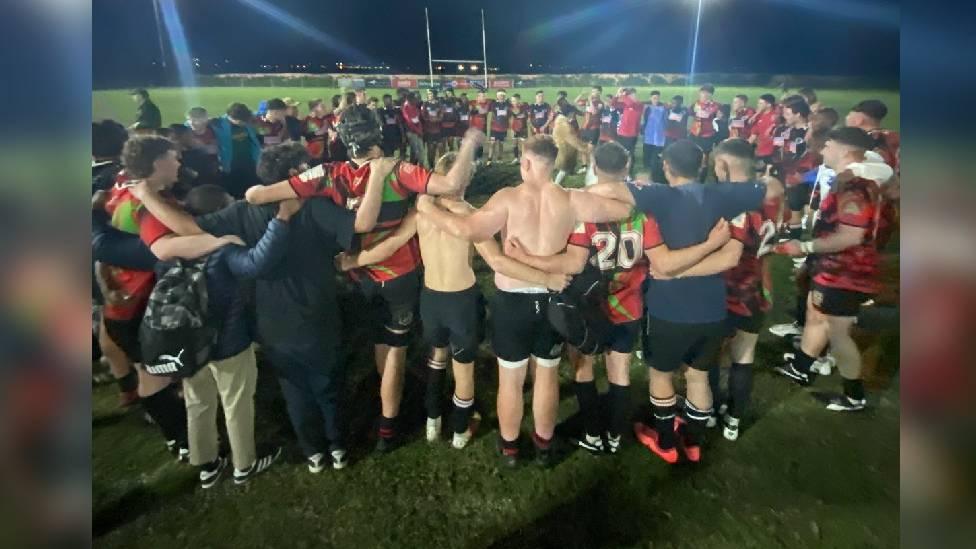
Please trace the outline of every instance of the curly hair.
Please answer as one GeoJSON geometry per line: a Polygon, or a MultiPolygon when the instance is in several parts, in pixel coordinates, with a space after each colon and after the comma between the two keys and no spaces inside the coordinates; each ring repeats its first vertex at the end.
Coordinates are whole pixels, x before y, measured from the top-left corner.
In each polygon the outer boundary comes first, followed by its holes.
{"type": "Polygon", "coordinates": [[[288,142],[265,149],[262,153],[257,169],[257,175],[266,185],[287,179],[297,171],[302,171],[306,168],[311,156],[302,144],[294,142],[288,142]]]}
{"type": "Polygon", "coordinates": [[[122,152],[122,163],[128,175],[138,179],[150,177],[154,171],[154,162],[167,154],[170,150],[176,150],[176,145],[167,138],[154,135],[139,135],[131,138],[126,142],[122,152]]]}

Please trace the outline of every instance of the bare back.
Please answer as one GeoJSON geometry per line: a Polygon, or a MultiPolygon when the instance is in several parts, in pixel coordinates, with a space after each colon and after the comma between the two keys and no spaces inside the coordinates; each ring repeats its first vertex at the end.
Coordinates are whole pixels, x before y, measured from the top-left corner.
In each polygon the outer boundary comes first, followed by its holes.
{"type": "Polygon", "coordinates": [[[417,223],[417,231],[424,268],[424,283],[426,288],[440,292],[456,292],[466,290],[475,284],[476,278],[471,265],[473,247],[469,241],[454,237],[439,229],[427,220],[423,214],[418,214],[417,223]]]}
{"type": "MultiPolygon", "coordinates": [[[[529,254],[543,256],[556,254],[564,250],[570,235],[576,226],[575,214],[572,207],[568,191],[552,182],[539,185],[524,182],[506,196],[507,222],[502,231],[502,239],[517,238],[529,254]]],[[[496,273],[495,278],[496,287],[502,290],[513,291],[532,289],[546,291],[544,287],[496,273]]]]}

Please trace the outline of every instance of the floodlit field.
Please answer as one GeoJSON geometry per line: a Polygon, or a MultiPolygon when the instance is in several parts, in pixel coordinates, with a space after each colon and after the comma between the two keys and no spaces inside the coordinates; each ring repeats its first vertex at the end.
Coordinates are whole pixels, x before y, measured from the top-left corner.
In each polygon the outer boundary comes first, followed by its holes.
{"type": "MultiPolygon", "coordinates": [[[[370,453],[379,408],[378,381],[363,325],[362,303],[352,294],[342,299],[348,368],[346,402],[352,436],[350,468],[309,475],[294,441],[276,380],[265,361],[260,364],[257,415],[258,440],[285,443],[285,460],[241,489],[226,476],[213,490],[199,490],[196,471],[169,456],[155,427],[144,424],[140,410],[118,411],[115,385],[97,385],[93,390],[93,527],[97,547],[446,547],[652,547],[656,548],[819,547],[893,547],[899,543],[899,449],[898,335],[861,333],[857,336],[864,354],[871,409],[860,416],[825,412],[813,391],[840,392],[840,377],[820,378],[811,390],[798,389],[770,371],[790,346],[763,331],[757,353],[754,404],[739,441],[729,444],[713,429],[701,465],[668,466],[630,438],[619,455],[597,458],[564,446],[560,464],[547,472],[530,464],[512,472],[498,469],[494,451],[498,425],[494,409],[498,373],[487,346],[483,346],[477,362],[477,407],[485,418],[475,440],[463,451],[453,450],[446,439],[432,446],[423,440],[423,401],[424,347],[416,340],[411,347],[403,410],[409,444],[382,458],[370,453]]],[[[202,88],[150,90],[167,124],[180,121],[187,106],[200,105],[219,115],[232,100],[255,106],[262,99],[289,96],[300,101],[333,95],[337,90],[302,88],[202,88]]],[[[774,306],[765,324],[787,321],[794,306],[795,292],[790,260],[774,256],[774,306]]],[[[822,102],[842,112],[861,99],[880,98],[890,106],[889,127],[898,128],[899,107],[897,91],[819,91],[822,102]]],[[[94,92],[92,116],[131,123],[136,108],[125,91],[94,92]]],[[[561,366],[560,432],[573,432],[577,407],[568,363],[561,366]]],[[[637,414],[647,410],[646,366],[636,357],[631,365],[632,401],[637,414]]],[[[898,255],[896,242],[884,255],[883,270],[887,288],[897,288],[898,255]]],[[[492,166],[477,176],[506,183],[517,177],[516,166],[492,166]]],[[[752,101],[766,89],[718,88],[717,98],[728,103],[735,93],[747,93],[752,101]]],[[[490,272],[480,260],[475,263],[483,292],[494,292],[490,272]]],[[[530,458],[531,413],[523,424],[524,455],[530,458]]],[[[691,89],[660,88],[666,97],[683,91],[687,102],[695,96],[691,89]]],[[[597,383],[605,391],[603,359],[598,360],[597,383]]],[[[534,90],[519,90],[529,101],[534,90]]],[[[550,102],[557,89],[545,89],[550,102]]],[[[639,90],[645,100],[650,87],[639,90]]],[[[471,197],[477,205],[487,197],[471,197]]],[[[389,90],[369,90],[378,96],[389,90]]]]}
{"type": "MultiPolygon", "coordinates": [[[[187,109],[194,106],[203,106],[214,116],[222,114],[231,102],[242,102],[254,109],[261,100],[290,97],[303,103],[302,114],[307,113],[306,101],[318,98],[328,99],[340,91],[334,88],[292,87],[205,87],[201,88],[165,88],[149,90],[152,98],[161,110],[164,124],[181,122],[187,109]]],[[[900,98],[897,90],[817,90],[819,99],[823,104],[836,108],[843,118],[849,108],[861,100],[870,98],[883,100],[888,106],[890,113],[885,122],[887,127],[898,129],[900,118],[900,98]]],[[[127,125],[135,119],[135,106],[127,90],[93,91],[93,120],[112,118],[127,125]]],[[[765,88],[727,87],[717,86],[715,98],[721,102],[730,103],[735,94],[746,93],[754,106],[758,96],[764,93],[772,93],[779,98],[778,90],[765,88]]],[[[646,101],[652,88],[661,91],[664,101],[677,94],[684,95],[686,105],[697,98],[696,87],[647,87],[638,87],[638,98],[646,101]]],[[[543,88],[550,103],[554,102],[557,90],[566,89],[571,99],[580,93],[589,93],[589,88],[543,88]]],[[[537,88],[508,89],[509,93],[521,93],[523,101],[532,102],[537,88]]],[[[388,89],[368,89],[366,94],[380,98],[385,93],[394,93],[388,89]]],[[[466,90],[470,98],[474,98],[476,90],[466,90]]],[[[617,90],[605,87],[604,93],[613,93],[617,90]]]]}

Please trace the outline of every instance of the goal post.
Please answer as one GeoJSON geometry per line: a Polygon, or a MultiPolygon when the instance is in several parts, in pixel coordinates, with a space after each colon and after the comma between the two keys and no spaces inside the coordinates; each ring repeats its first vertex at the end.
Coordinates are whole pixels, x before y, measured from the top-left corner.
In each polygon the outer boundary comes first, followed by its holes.
{"type": "Polygon", "coordinates": [[[486,48],[486,39],[484,9],[481,10],[482,50],[482,59],[433,59],[432,52],[430,34],[429,9],[425,6],[425,15],[429,76],[430,85],[434,86],[434,63],[482,64],[484,71],[484,87],[488,89],[488,70],[486,48]]]}

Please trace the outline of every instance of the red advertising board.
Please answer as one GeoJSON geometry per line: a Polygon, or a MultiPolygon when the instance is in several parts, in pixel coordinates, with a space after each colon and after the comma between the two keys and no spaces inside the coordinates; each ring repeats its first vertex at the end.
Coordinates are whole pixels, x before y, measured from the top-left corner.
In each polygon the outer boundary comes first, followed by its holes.
{"type": "Polygon", "coordinates": [[[490,80],[490,87],[495,89],[512,88],[513,84],[512,80],[490,80]]]}
{"type": "Polygon", "coordinates": [[[413,78],[405,78],[393,77],[391,80],[391,88],[406,88],[410,89],[417,88],[418,84],[417,79],[413,78]]]}

